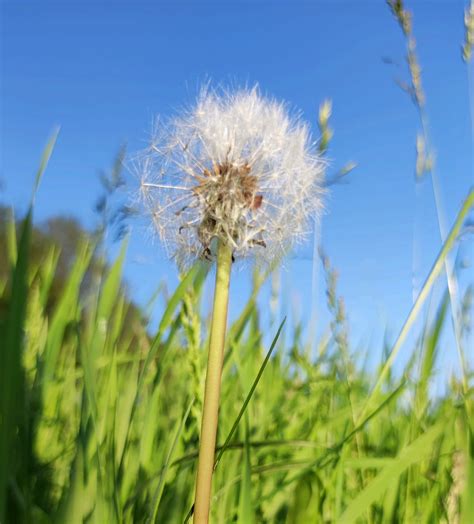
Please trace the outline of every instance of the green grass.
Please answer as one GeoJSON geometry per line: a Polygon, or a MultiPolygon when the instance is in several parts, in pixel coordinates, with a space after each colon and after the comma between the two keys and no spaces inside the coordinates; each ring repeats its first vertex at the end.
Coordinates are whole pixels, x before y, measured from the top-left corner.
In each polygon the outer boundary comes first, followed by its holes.
{"type": "MultiPolygon", "coordinates": [[[[425,153],[418,151],[417,176],[430,173],[443,245],[400,332],[378,366],[364,367],[350,345],[343,301],[337,294],[335,273],[323,255],[331,320],[313,358],[310,354],[315,342],[302,340],[300,325],[292,326],[281,317],[270,334],[257,305],[261,286],[272,274],[255,273],[251,297],[227,332],[211,513],[211,523],[410,523],[473,524],[474,516],[474,374],[463,351],[461,319],[454,320],[455,345],[449,347],[442,336],[444,328],[453,330],[452,319],[461,303],[469,305],[469,288],[457,304],[452,285],[435,305],[433,287],[444,268],[448,282],[457,280],[449,257],[474,206],[474,190],[469,191],[448,234],[445,230],[437,180],[433,170],[422,86],[411,18],[400,0],[387,2],[406,39],[410,94],[418,110],[425,153]],[[452,377],[442,396],[433,397],[433,383],[438,379],[437,356],[446,351],[463,367],[460,377],[452,377]],[[397,360],[402,347],[409,357],[403,370],[397,360]],[[424,316],[427,300],[433,314],[424,316]]],[[[34,198],[57,138],[55,130],[40,161],[28,213],[18,229],[13,218],[3,223],[5,244],[0,246],[10,270],[0,274],[0,524],[149,523],[183,523],[192,513],[209,330],[201,303],[209,265],[196,263],[168,298],[157,330],[152,334],[123,289],[122,270],[126,257],[126,243],[110,267],[99,262],[93,239],[84,237],[66,274],[60,264],[60,244],[32,256],[34,198]]],[[[320,153],[324,156],[333,132],[329,126],[330,104],[326,101],[320,113],[320,153]]],[[[473,31],[466,18],[465,60],[470,52],[473,31]]]]}
{"type": "MultiPolygon", "coordinates": [[[[183,522],[192,507],[208,332],[201,308],[201,292],[210,267],[199,263],[183,279],[168,301],[157,331],[151,336],[143,322],[129,322],[121,275],[127,247],[85,296],[82,285],[92,262],[93,245],[84,239],[70,268],[61,295],[52,308],[48,304],[48,293],[55,274],[59,251],[56,246],[39,261],[29,260],[32,209],[18,237],[12,224],[6,224],[11,275],[0,284],[2,309],[0,319],[1,365],[0,522],[25,523],[183,522]]],[[[287,326],[269,335],[273,346],[265,347],[266,327],[261,325],[257,299],[260,287],[268,275],[256,275],[254,293],[229,330],[224,368],[212,506],[212,522],[273,523],[346,522],[474,522],[474,511],[469,493],[474,493],[474,459],[472,374],[452,380],[443,397],[434,399],[430,395],[438,351],[454,351],[440,345],[441,331],[449,320],[449,296],[446,292],[431,323],[425,325],[403,373],[393,373],[394,360],[434,283],[474,201],[472,190],[464,203],[420,295],[387,357],[372,373],[360,367],[348,347],[345,320],[327,259],[328,299],[334,318],[319,346],[317,358],[311,359],[297,329],[287,326]]]]}

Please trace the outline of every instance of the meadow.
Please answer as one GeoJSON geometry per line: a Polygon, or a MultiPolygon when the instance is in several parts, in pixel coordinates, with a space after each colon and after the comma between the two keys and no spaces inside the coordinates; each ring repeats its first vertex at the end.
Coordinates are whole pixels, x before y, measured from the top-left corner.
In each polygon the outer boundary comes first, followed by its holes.
{"type": "MultiPolygon", "coordinates": [[[[472,286],[461,289],[459,318],[453,318],[452,297],[448,284],[439,297],[432,291],[446,275],[448,261],[466,233],[466,222],[474,207],[474,190],[467,193],[398,335],[381,350],[382,359],[374,365],[364,365],[360,349],[351,347],[344,301],[338,292],[336,271],[326,254],[321,253],[326,285],[326,304],[332,318],[312,351],[315,342],[303,336],[303,325],[278,318],[272,326],[262,320],[260,293],[272,272],[254,268],[251,297],[227,329],[211,509],[211,523],[422,523],[470,524],[474,523],[474,373],[465,343],[470,329],[472,286]],[[461,372],[451,377],[440,395],[431,394],[437,377],[437,356],[445,350],[460,357],[461,372]],[[402,347],[410,343],[409,357],[402,370],[395,363],[402,347]],[[448,347],[442,331],[453,327],[458,348],[448,347]],[[429,299],[431,315],[423,314],[429,299]]],[[[123,240],[119,256],[111,262],[100,238],[86,235],[77,243],[70,265],[58,266],[63,246],[54,241],[35,252],[34,198],[54,148],[54,137],[44,151],[27,216],[2,215],[2,249],[7,264],[0,280],[0,431],[0,523],[183,523],[192,518],[210,320],[203,303],[203,285],[213,272],[212,262],[197,261],[168,296],[161,287],[156,292],[167,303],[156,330],[150,329],[144,309],[131,302],[121,273],[127,256],[127,239],[123,240]]],[[[415,102],[422,106],[413,54],[410,64],[415,102]]],[[[410,35],[400,11],[397,15],[409,42],[410,35]]],[[[425,163],[419,170],[431,171],[425,163]]]]}
{"type": "MultiPolygon", "coordinates": [[[[111,265],[96,263],[91,277],[94,243],[84,238],[53,305],[49,299],[60,248],[54,245],[34,264],[31,259],[32,208],[18,229],[12,219],[6,221],[6,246],[12,273],[1,283],[2,317],[2,429],[1,454],[2,522],[184,522],[192,505],[206,353],[206,323],[201,310],[201,290],[211,265],[200,261],[184,277],[170,297],[156,333],[150,334],[141,316],[131,306],[123,290],[121,271],[127,247],[111,265]],[[83,281],[93,278],[93,284],[84,295],[83,281]]],[[[265,334],[257,304],[258,292],[268,275],[255,272],[252,296],[236,321],[228,327],[212,506],[212,522],[472,522],[474,482],[472,410],[472,371],[453,379],[442,397],[433,399],[430,390],[443,327],[449,320],[449,295],[446,291],[432,320],[424,325],[404,373],[392,373],[393,358],[432,287],[474,201],[471,190],[394,347],[387,347],[375,373],[362,369],[349,346],[343,300],[338,296],[336,275],[327,257],[323,256],[327,280],[327,302],[333,318],[313,358],[295,325],[291,344],[278,334],[288,327],[282,322],[269,348],[262,343],[265,334]]]]}

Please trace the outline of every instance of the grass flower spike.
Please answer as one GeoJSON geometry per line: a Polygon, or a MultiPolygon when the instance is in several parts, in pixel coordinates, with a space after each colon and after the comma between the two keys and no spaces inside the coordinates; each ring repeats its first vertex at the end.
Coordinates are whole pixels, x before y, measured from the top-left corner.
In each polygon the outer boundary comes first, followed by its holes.
{"type": "Polygon", "coordinates": [[[310,230],[310,221],[319,215],[322,205],[324,164],[311,141],[307,125],[289,116],[283,104],[265,98],[255,89],[220,93],[204,90],[194,107],[155,130],[151,145],[141,157],[142,193],[144,202],[158,234],[180,266],[185,267],[199,257],[217,260],[216,279],[199,451],[194,510],[194,523],[208,523],[215,456],[222,366],[223,362],[231,267],[233,258],[252,256],[267,261],[283,255],[310,230]]]}
{"type": "Polygon", "coordinates": [[[153,220],[154,227],[170,253],[181,266],[187,266],[200,256],[211,256],[211,239],[220,239],[232,249],[234,257],[254,256],[266,262],[284,254],[310,230],[308,222],[320,213],[321,208],[323,163],[310,141],[308,126],[297,119],[289,116],[284,104],[265,98],[255,89],[220,94],[206,90],[202,92],[195,106],[154,131],[151,145],[140,158],[143,201],[153,220]]]}

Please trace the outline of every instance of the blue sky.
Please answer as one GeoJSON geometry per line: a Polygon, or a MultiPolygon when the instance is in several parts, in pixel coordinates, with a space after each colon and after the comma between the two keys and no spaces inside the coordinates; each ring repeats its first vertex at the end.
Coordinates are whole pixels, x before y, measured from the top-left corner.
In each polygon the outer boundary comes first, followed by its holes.
{"type": "MultiPolygon", "coordinates": [[[[359,165],[344,184],[332,187],[321,226],[323,246],[340,273],[339,290],[345,298],[355,343],[377,342],[386,327],[393,336],[400,327],[412,303],[412,250],[415,209],[414,166],[418,115],[408,96],[396,85],[395,79],[407,80],[404,40],[384,1],[226,2],[61,1],[2,1],[1,183],[0,201],[23,211],[28,201],[40,152],[54,126],[61,125],[60,137],[37,198],[36,219],[41,220],[55,214],[74,215],[87,227],[94,225],[93,205],[99,193],[98,171],[109,166],[121,143],[126,142],[131,153],[144,146],[154,115],[168,115],[193,100],[202,82],[235,86],[258,83],[264,93],[286,100],[313,124],[315,138],[318,105],[326,98],[332,98],[334,135],[329,154],[332,171],[353,160],[359,165]],[[381,57],[390,57],[396,65],[387,65],[381,57]]],[[[447,223],[451,224],[473,180],[473,142],[467,69],[459,56],[463,35],[463,0],[406,2],[412,10],[430,122],[447,223]]],[[[132,231],[126,271],[131,296],[143,302],[162,279],[176,283],[176,271],[138,225],[132,231]]],[[[310,242],[288,261],[282,275],[283,309],[297,309],[305,320],[310,316],[313,269],[313,247],[310,242]]],[[[439,249],[440,243],[430,181],[424,180],[418,210],[421,217],[419,278],[426,275],[439,249]]],[[[231,315],[236,315],[248,292],[248,270],[236,271],[231,315]]],[[[325,323],[323,283],[318,281],[316,302],[320,323],[325,323]]]]}

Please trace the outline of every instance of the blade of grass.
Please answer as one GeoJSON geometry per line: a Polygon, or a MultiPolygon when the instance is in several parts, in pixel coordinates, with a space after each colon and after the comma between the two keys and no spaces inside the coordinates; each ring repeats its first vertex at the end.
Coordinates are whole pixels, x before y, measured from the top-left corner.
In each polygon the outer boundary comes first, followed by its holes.
{"type": "Polygon", "coordinates": [[[16,264],[17,256],[17,243],[15,221],[14,212],[11,208],[7,216],[6,231],[6,239],[7,255],[10,266],[12,267],[16,264]]]}
{"type": "Polygon", "coordinates": [[[44,261],[39,268],[41,276],[40,299],[43,308],[45,308],[48,302],[48,299],[52,284],[56,275],[56,270],[59,258],[60,253],[60,249],[53,245],[48,253],[44,261]]]}
{"type": "Polygon", "coordinates": [[[455,243],[462,226],[467,215],[474,204],[474,190],[471,189],[458,214],[450,232],[436,259],[432,268],[404,324],[380,373],[374,387],[367,400],[365,407],[359,415],[359,421],[369,411],[374,401],[406,338],[420,311],[422,306],[444,266],[444,261],[455,243]]]}
{"type": "MultiPolygon", "coordinates": [[[[415,409],[413,413],[413,418],[418,419],[421,417],[421,413],[428,407],[429,397],[429,385],[432,378],[434,367],[436,360],[440,337],[443,328],[445,324],[446,313],[449,305],[449,293],[446,291],[437,312],[435,320],[424,338],[423,351],[423,358],[421,364],[420,375],[416,390],[414,402],[415,409]]],[[[416,419],[412,422],[416,423],[416,419]]]]}
{"type": "Polygon", "coordinates": [[[117,299],[121,283],[122,268],[127,248],[128,240],[126,237],[122,243],[119,255],[109,271],[107,277],[104,282],[99,301],[97,311],[97,319],[108,319],[112,311],[112,309],[117,299]]]}
{"type": "Polygon", "coordinates": [[[461,524],[469,524],[474,522],[474,495],[473,497],[474,489],[474,437],[469,427],[468,430],[468,449],[466,453],[465,476],[466,477],[464,491],[462,497],[462,505],[461,524]]]}
{"type": "Polygon", "coordinates": [[[43,151],[40,161],[40,165],[36,174],[32,195],[31,202],[32,206],[44,172],[47,166],[53,151],[59,132],[60,128],[56,127],[47,143],[46,147],[43,151]]]}
{"type": "Polygon", "coordinates": [[[32,224],[32,209],[31,207],[24,222],[19,245],[18,255],[12,277],[12,286],[10,302],[8,308],[6,325],[2,327],[5,343],[2,349],[2,364],[0,368],[0,522],[6,522],[7,489],[10,473],[15,470],[12,463],[13,457],[27,454],[27,450],[17,449],[19,434],[17,427],[22,417],[26,416],[25,412],[23,383],[22,356],[24,337],[23,333],[28,295],[27,275],[28,269],[28,257],[32,224]]]}
{"type": "Polygon", "coordinates": [[[286,316],[281,323],[274,338],[256,377],[236,419],[224,443],[215,460],[214,469],[215,470],[223,454],[227,448],[235,432],[246,409],[253,395],[262,375],[274,349],[279,338],[281,332],[286,321],[286,316]]]}

